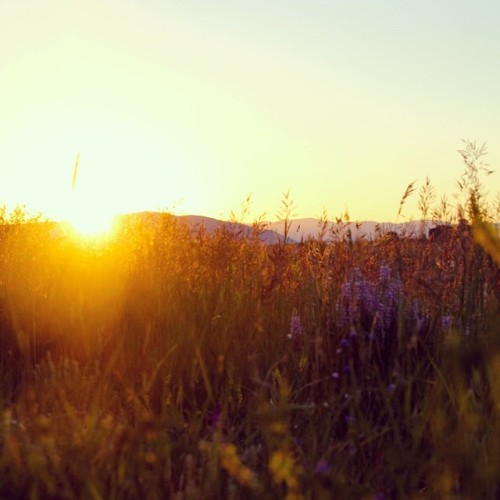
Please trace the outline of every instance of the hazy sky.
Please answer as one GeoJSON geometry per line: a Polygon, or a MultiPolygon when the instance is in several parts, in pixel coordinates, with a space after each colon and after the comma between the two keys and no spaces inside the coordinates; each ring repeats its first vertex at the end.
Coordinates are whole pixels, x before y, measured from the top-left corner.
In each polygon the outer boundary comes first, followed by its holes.
{"type": "MultiPolygon", "coordinates": [[[[76,195],[95,210],[122,211],[162,208],[223,218],[239,208],[247,194],[253,193],[252,217],[266,212],[271,219],[278,210],[282,193],[289,188],[296,203],[298,216],[318,216],[324,207],[332,217],[348,209],[353,219],[394,220],[404,188],[414,179],[420,185],[428,174],[439,193],[452,195],[462,167],[457,151],[465,138],[487,143],[491,168],[500,170],[500,2],[496,0],[250,0],[127,0],[0,0],[0,203],[24,202],[51,215],[62,215],[76,195]],[[73,166],[77,152],[81,153],[79,177],[75,194],[70,189],[73,166]]],[[[500,171],[488,179],[490,192],[500,191],[500,171]]],[[[415,217],[416,196],[403,213],[415,217]]]]}

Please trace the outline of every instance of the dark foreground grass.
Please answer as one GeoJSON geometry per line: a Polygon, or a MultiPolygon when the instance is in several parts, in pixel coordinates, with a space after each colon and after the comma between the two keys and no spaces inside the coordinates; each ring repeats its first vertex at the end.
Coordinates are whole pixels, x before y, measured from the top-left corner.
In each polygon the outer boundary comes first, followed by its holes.
{"type": "Polygon", "coordinates": [[[334,233],[330,239],[266,246],[259,241],[259,226],[245,239],[223,226],[213,234],[192,231],[166,213],[156,225],[123,221],[114,238],[103,244],[83,242],[63,234],[56,235],[51,224],[5,224],[0,231],[0,498],[191,498],[195,499],[244,498],[497,498],[500,494],[500,273],[494,259],[500,249],[480,214],[475,218],[476,236],[456,230],[438,241],[393,236],[369,242],[334,233]]]}

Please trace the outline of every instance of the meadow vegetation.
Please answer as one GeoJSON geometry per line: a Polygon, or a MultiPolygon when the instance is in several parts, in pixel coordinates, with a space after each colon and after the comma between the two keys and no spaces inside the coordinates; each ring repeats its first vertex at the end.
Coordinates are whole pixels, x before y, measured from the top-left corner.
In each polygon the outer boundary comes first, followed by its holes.
{"type": "MultiPolygon", "coordinates": [[[[244,237],[227,225],[210,234],[201,228],[195,231],[167,213],[154,223],[123,218],[108,241],[86,240],[55,230],[54,224],[3,213],[0,235],[0,498],[184,499],[257,498],[498,498],[500,489],[500,243],[490,223],[499,217],[485,199],[481,179],[486,172],[480,161],[485,151],[468,142],[461,153],[465,167],[453,211],[445,197],[438,202],[429,180],[417,191],[422,218],[452,223],[467,219],[466,231],[453,230],[446,239],[429,240],[417,223],[408,226],[415,234],[353,240],[340,224],[329,230],[324,215],[318,238],[295,244],[264,245],[259,238],[264,224],[255,223],[251,234],[244,237]]],[[[290,231],[291,199],[285,196],[282,206],[285,232],[290,231]]],[[[399,210],[414,189],[410,184],[399,210]]]]}

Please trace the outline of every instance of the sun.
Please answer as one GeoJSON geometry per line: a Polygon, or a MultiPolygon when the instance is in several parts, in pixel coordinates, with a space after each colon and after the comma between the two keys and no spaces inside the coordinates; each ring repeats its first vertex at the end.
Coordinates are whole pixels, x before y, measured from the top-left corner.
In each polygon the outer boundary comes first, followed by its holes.
{"type": "Polygon", "coordinates": [[[86,240],[93,239],[91,240],[103,239],[112,235],[114,229],[116,218],[119,214],[108,206],[102,204],[90,203],[74,203],[68,212],[66,218],[73,233],[86,240]]]}
{"type": "Polygon", "coordinates": [[[78,213],[70,218],[69,223],[76,233],[85,238],[96,238],[108,236],[112,233],[114,222],[116,216],[114,214],[90,213],[78,213]]]}

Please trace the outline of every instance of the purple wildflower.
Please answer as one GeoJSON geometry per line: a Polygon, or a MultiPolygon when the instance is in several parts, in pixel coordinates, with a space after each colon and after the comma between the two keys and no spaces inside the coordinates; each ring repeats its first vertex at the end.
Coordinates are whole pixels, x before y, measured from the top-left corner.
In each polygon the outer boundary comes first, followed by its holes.
{"type": "Polygon", "coordinates": [[[379,274],[379,282],[384,283],[388,283],[390,282],[391,274],[391,270],[389,266],[385,265],[384,265],[380,267],[379,274]]]}
{"type": "Polygon", "coordinates": [[[367,281],[360,270],[355,268],[352,271],[350,278],[341,285],[341,295],[338,304],[340,311],[340,324],[344,327],[355,323],[359,323],[363,314],[372,310],[375,303],[374,288],[373,284],[367,281]]]}
{"type": "Polygon", "coordinates": [[[290,338],[296,338],[301,336],[303,332],[302,331],[302,325],[300,317],[295,313],[293,313],[291,318],[290,325],[290,332],[288,336],[290,338]]]}
{"type": "Polygon", "coordinates": [[[325,460],[321,460],[316,464],[314,472],[318,475],[325,474],[326,474],[331,471],[331,465],[327,462],[325,460]]]}
{"type": "Polygon", "coordinates": [[[221,413],[221,408],[220,404],[217,404],[213,410],[208,414],[208,424],[215,430],[220,425],[221,421],[222,414],[221,413]]]}
{"type": "Polygon", "coordinates": [[[369,282],[362,277],[356,281],[355,284],[357,295],[358,308],[363,309],[367,311],[372,311],[374,306],[376,302],[376,298],[374,294],[374,289],[373,284],[369,282]]]}
{"type": "Polygon", "coordinates": [[[452,320],[451,316],[447,315],[441,317],[441,328],[443,332],[445,332],[449,330],[452,324],[452,320]]]}

